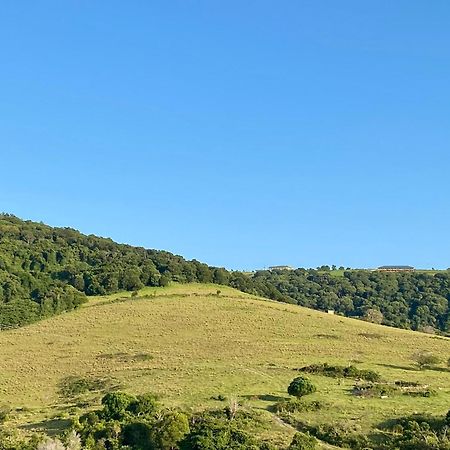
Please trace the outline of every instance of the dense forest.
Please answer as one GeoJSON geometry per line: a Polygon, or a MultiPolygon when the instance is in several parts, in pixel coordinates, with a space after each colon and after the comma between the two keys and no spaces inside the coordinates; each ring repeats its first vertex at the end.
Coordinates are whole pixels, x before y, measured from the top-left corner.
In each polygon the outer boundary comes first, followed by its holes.
{"type": "Polygon", "coordinates": [[[134,291],[146,286],[164,286],[171,282],[195,282],[228,285],[245,292],[321,310],[331,309],[340,314],[397,327],[434,332],[450,332],[450,271],[434,273],[385,273],[360,270],[349,270],[338,276],[327,270],[299,269],[292,271],[259,271],[249,274],[212,267],[194,260],[188,261],[181,257],[164,251],[152,250],[115,243],[110,239],[84,235],[72,228],[56,228],[30,221],[24,221],[12,215],[0,214],[0,329],[18,326],[76,308],[87,300],[87,296],[107,294],[122,290],[134,291]]]}
{"type": "Polygon", "coordinates": [[[362,270],[349,270],[337,276],[331,271],[297,269],[293,271],[261,271],[254,274],[253,279],[259,285],[270,285],[283,296],[293,300],[300,305],[319,310],[333,310],[337,313],[350,317],[355,317],[395,327],[432,332],[437,330],[450,332],[450,271],[444,271],[433,274],[417,272],[386,272],[362,270]]]}

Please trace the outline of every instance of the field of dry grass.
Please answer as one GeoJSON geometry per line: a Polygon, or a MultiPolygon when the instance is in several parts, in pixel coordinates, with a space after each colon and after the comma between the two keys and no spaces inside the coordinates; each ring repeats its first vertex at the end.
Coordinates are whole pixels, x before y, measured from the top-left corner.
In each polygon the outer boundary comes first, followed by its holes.
{"type": "MultiPolygon", "coordinates": [[[[243,405],[265,412],[276,400],[286,397],[287,384],[298,374],[294,368],[318,362],[345,364],[353,363],[359,367],[378,371],[387,381],[402,380],[428,384],[438,392],[434,398],[419,398],[402,396],[382,399],[364,399],[352,396],[349,392],[354,382],[311,376],[319,391],[310,398],[320,400],[328,406],[317,412],[305,413],[304,419],[313,423],[347,421],[365,430],[390,417],[422,412],[442,414],[450,408],[450,373],[443,364],[450,356],[450,339],[395,329],[331,315],[291,305],[263,300],[222,286],[192,284],[142,290],[138,298],[130,298],[130,293],[94,298],[79,310],[52,318],[20,329],[0,333],[0,405],[7,404],[14,408],[9,426],[28,426],[42,422],[43,426],[53,418],[66,418],[97,402],[105,390],[119,388],[132,393],[155,392],[165,405],[194,409],[224,406],[214,396],[237,396],[243,405]],[[443,361],[441,366],[431,370],[417,371],[411,361],[411,355],[420,350],[430,350],[443,361]],[[71,396],[67,391],[67,383],[74,379],[89,380],[93,386],[90,390],[71,396]]],[[[287,439],[293,432],[274,420],[272,430],[275,440],[287,439]]]]}

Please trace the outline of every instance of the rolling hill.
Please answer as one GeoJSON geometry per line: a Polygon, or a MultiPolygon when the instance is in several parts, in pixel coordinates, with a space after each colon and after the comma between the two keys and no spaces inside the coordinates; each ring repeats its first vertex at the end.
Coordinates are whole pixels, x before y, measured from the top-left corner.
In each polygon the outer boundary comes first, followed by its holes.
{"type": "Polygon", "coordinates": [[[17,327],[75,309],[87,301],[88,296],[111,294],[123,290],[132,292],[147,287],[167,286],[170,282],[187,283],[216,283],[229,286],[244,292],[288,303],[296,304],[323,311],[330,309],[348,317],[360,318],[400,328],[443,334],[450,333],[450,271],[430,272],[387,273],[357,270],[334,271],[320,269],[264,270],[247,273],[209,266],[196,260],[188,261],[180,256],[164,251],[119,244],[109,239],[83,234],[71,228],[56,228],[40,223],[25,221],[9,214],[0,214],[0,330],[17,327]]]}
{"type": "Polygon", "coordinates": [[[0,332],[0,402],[13,408],[6,427],[28,429],[42,429],[51,433],[63,429],[69,418],[97,405],[105,392],[117,389],[135,394],[150,392],[157,394],[165,405],[180,407],[191,411],[221,407],[232,397],[238,398],[241,407],[261,415],[261,426],[255,433],[277,445],[287,445],[295,430],[273,412],[274,404],[286,398],[288,384],[298,373],[293,369],[316,363],[350,365],[378,372],[386,383],[400,381],[429,386],[436,395],[430,397],[391,395],[368,398],[351,395],[355,380],[308,375],[317,386],[317,392],[307,398],[323,406],[319,410],[303,412],[298,418],[307,426],[322,424],[343,424],[358,433],[371,433],[387,420],[420,412],[440,416],[448,412],[450,401],[450,373],[445,364],[450,354],[450,339],[358,321],[297,306],[267,300],[224,286],[195,283],[143,288],[135,297],[128,292],[93,297],[78,309],[21,328],[0,332]],[[428,351],[439,357],[442,363],[427,370],[417,370],[411,358],[418,351],[428,351]]]}

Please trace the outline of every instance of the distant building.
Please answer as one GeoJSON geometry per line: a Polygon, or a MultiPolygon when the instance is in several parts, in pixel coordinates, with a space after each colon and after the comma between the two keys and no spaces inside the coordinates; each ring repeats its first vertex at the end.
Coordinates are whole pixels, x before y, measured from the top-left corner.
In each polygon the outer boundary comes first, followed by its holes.
{"type": "Polygon", "coordinates": [[[276,270],[291,270],[289,271],[296,270],[293,267],[285,265],[282,265],[278,266],[269,266],[269,270],[271,271],[276,270]]]}
{"type": "Polygon", "coordinates": [[[335,314],[335,311],[332,309],[328,309],[327,312],[328,314],[333,315],[335,314]]]}
{"type": "Polygon", "coordinates": [[[400,272],[405,271],[410,272],[415,270],[415,268],[411,266],[404,266],[401,265],[397,266],[382,266],[378,267],[377,271],[394,272],[400,272]]]}

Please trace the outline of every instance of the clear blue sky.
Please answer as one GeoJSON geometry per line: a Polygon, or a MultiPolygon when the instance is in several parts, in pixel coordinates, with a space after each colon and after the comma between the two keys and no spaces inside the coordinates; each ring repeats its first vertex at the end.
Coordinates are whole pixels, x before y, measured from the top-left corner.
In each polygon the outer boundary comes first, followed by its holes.
{"type": "Polygon", "coordinates": [[[59,0],[39,2],[4,0],[0,17],[0,209],[22,217],[110,237],[121,242],[166,250],[215,265],[247,270],[277,264],[311,267],[324,263],[366,268],[383,264],[410,264],[419,267],[450,267],[450,4],[447,0],[317,1],[174,0],[168,1],[59,0]]]}

